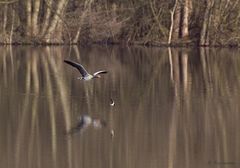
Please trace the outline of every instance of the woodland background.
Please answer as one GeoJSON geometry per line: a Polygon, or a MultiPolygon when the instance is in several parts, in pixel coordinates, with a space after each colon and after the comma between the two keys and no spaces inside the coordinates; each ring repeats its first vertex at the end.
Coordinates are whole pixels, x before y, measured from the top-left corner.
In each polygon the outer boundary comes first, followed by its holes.
{"type": "Polygon", "coordinates": [[[76,44],[103,43],[116,43],[133,44],[156,45],[161,46],[165,45],[178,46],[198,45],[199,46],[239,46],[240,42],[240,0],[149,0],[56,0],[0,0],[0,44],[76,44]]]}

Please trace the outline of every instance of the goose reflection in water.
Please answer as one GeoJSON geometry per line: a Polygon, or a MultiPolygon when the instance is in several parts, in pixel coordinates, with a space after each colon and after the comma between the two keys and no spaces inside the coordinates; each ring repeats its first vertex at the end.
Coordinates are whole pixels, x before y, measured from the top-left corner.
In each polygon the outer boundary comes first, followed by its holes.
{"type": "Polygon", "coordinates": [[[77,124],[72,128],[70,130],[68,133],[68,134],[81,133],[89,127],[91,126],[96,129],[100,129],[101,128],[106,127],[106,125],[107,125],[105,121],[98,118],[92,118],[91,116],[87,115],[82,115],[79,120],[77,124]]]}

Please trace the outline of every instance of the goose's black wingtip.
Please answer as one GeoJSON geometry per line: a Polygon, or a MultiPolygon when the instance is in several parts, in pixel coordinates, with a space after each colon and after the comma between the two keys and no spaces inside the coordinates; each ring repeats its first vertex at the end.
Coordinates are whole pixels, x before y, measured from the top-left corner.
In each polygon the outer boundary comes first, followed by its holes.
{"type": "Polygon", "coordinates": [[[77,64],[75,62],[68,60],[64,60],[65,63],[70,65],[75,66],[77,64]]]}
{"type": "Polygon", "coordinates": [[[66,60],[63,61],[66,63],[68,63],[72,61],[66,60]]]}

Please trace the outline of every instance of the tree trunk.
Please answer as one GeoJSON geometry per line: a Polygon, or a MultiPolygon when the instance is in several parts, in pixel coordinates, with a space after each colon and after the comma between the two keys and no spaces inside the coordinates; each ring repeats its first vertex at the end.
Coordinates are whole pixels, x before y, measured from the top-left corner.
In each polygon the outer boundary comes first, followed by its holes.
{"type": "Polygon", "coordinates": [[[48,20],[50,20],[51,12],[52,0],[49,0],[45,2],[46,4],[46,8],[45,17],[43,23],[42,30],[41,28],[41,33],[40,33],[42,37],[44,35],[48,26],[50,21],[48,20]]]}
{"type": "Polygon", "coordinates": [[[191,14],[193,10],[193,5],[192,0],[189,0],[188,3],[189,16],[190,14],[191,16],[191,14]]]}
{"type": "Polygon", "coordinates": [[[204,15],[204,19],[202,25],[202,27],[200,37],[200,45],[204,46],[209,45],[208,38],[208,31],[210,22],[211,8],[213,7],[214,1],[215,0],[206,0],[207,7],[206,7],[204,15]]]}
{"type": "Polygon", "coordinates": [[[66,5],[68,1],[69,0],[60,0],[57,6],[56,12],[54,14],[50,24],[44,36],[44,37],[46,41],[46,42],[50,42],[51,33],[54,31],[59,20],[62,16],[62,14],[66,5]]]}
{"type": "Polygon", "coordinates": [[[8,4],[4,5],[3,18],[3,26],[2,29],[3,27],[2,31],[4,35],[6,31],[7,21],[7,17],[8,9],[8,5],[6,5],[8,4]]]}
{"type": "Polygon", "coordinates": [[[171,17],[171,26],[170,27],[168,40],[168,44],[171,44],[172,33],[174,25],[174,16],[176,8],[178,4],[178,0],[176,0],[172,11],[170,11],[171,17]]]}
{"type": "Polygon", "coordinates": [[[12,11],[12,22],[10,34],[9,41],[10,44],[12,44],[12,39],[14,26],[15,16],[15,12],[13,8],[12,11]]]}
{"type": "Polygon", "coordinates": [[[184,0],[183,6],[182,21],[181,33],[181,37],[184,38],[189,36],[188,26],[189,22],[189,3],[190,5],[189,1],[191,0],[184,0]]]}
{"type": "Polygon", "coordinates": [[[91,9],[91,4],[92,6],[93,1],[85,1],[84,8],[81,17],[80,15],[80,19],[79,23],[80,21],[79,27],[75,36],[73,40],[73,43],[77,43],[79,39],[80,34],[82,25],[83,25],[84,20],[87,14],[91,9]]]}
{"type": "Polygon", "coordinates": [[[32,32],[33,36],[36,36],[37,35],[39,31],[38,22],[38,18],[40,6],[40,0],[34,0],[33,8],[32,21],[32,32]]]}
{"type": "Polygon", "coordinates": [[[179,39],[180,29],[180,23],[181,9],[181,5],[180,7],[181,0],[180,0],[178,4],[176,6],[175,12],[174,16],[173,27],[172,39],[175,40],[179,39]]]}
{"type": "Polygon", "coordinates": [[[159,15],[157,11],[155,11],[154,5],[152,1],[150,1],[150,5],[152,13],[156,23],[157,23],[158,26],[161,34],[164,36],[162,37],[167,37],[167,34],[166,34],[164,29],[160,21],[159,20],[159,15]]]}
{"type": "Polygon", "coordinates": [[[77,44],[78,42],[81,30],[81,25],[80,25],[74,38],[73,41],[74,44],[77,44]]]}
{"type": "Polygon", "coordinates": [[[25,0],[21,3],[20,1],[19,3],[22,7],[22,8],[18,10],[23,10],[24,13],[22,15],[20,20],[23,26],[25,24],[24,31],[25,36],[29,37],[29,40],[34,39],[39,40],[38,42],[44,41],[45,42],[52,42],[57,43],[62,42],[61,39],[62,27],[63,26],[59,25],[64,23],[62,22],[59,23],[60,18],[63,22],[62,16],[64,9],[66,5],[69,0],[57,0],[54,6],[53,5],[53,0],[25,0]],[[54,32],[54,35],[52,34],[58,27],[60,32],[54,32]],[[40,25],[40,21],[42,22],[42,26],[40,25]]]}
{"type": "Polygon", "coordinates": [[[26,27],[25,32],[27,36],[31,36],[32,34],[31,28],[32,22],[32,16],[31,18],[32,14],[32,9],[31,0],[26,0],[26,18],[27,16],[26,27]]]}

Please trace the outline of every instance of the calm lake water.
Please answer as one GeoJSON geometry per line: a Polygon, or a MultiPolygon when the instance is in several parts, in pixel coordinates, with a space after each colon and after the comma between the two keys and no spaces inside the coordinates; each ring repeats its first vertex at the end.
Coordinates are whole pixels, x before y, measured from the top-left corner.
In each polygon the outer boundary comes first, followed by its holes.
{"type": "Polygon", "coordinates": [[[12,47],[0,47],[0,167],[9,168],[194,168],[240,167],[240,50],[232,49],[205,49],[191,48],[180,49],[129,47],[118,47],[93,46],[88,48],[66,47],[12,47]],[[87,114],[93,117],[104,119],[107,123],[107,127],[100,129],[88,128],[83,132],[78,132],[72,135],[66,134],[71,128],[75,126],[82,114],[87,114]],[[79,62],[90,72],[105,69],[110,72],[101,78],[86,82],[78,80],[79,72],[63,62],[64,58],[79,62]],[[113,107],[109,105],[111,96],[117,104],[113,107]],[[110,135],[110,130],[114,130],[114,137],[110,135]]]}

